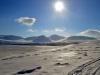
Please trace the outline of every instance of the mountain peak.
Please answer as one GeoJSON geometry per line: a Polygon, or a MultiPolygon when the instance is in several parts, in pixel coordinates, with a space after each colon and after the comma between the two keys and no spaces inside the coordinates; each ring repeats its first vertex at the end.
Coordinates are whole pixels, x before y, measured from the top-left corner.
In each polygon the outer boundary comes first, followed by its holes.
{"type": "Polygon", "coordinates": [[[67,40],[97,40],[95,38],[86,36],[71,36],[66,39],[67,40]]]}
{"type": "Polygon", "coordinates": [[[80,33],[79,34],[79,35],[92,37],[100,37],[100,31],[98,30],[89,29],[89,30],[84,31],[80,33]]]}
{"type": "Polygon", "coordinates": [[[54,34],[49,37],[52,41],[53,40],[57,41],[65,38],[65,37],[55,34],[54,34]]]}
{"type": "Polygon", "coordinates": [[[35,39],[32,41],[35,43],[48,43],[52,42],[50,39],[43,35],[42,35],[40,36],[39,36],[35,39]]]}
{"type": "Polygon", "coordinates": [[[0,39],[11,40],[15,40],[24,39],[22,37],[13,35],[0,35],[0,39]]]}

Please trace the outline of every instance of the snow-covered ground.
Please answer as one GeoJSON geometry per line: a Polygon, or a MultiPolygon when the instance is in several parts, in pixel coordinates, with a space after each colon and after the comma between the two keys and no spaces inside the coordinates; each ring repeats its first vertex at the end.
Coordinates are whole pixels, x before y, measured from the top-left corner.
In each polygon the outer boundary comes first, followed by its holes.
{"type": "Polygon", "coordinates": [[[71,75],[93,75],[88,73],[89,71],[97,72],[94,75],[100,75],[100,58],[99,60],[100,54],[100,42],[96,41],[89,41],[77,44],[71,44],[71,45],[55,47],[51,46],[52,47],[48,46],[23,46],[5,45],[1,45],[0,48],[0,75],[68,75],[66,74],[71,75]],[[92,69],[89,69],[94,66],[92,65],[96,66],[92,69]],[[82,69],[80,70],[80,67],[77,66],[81,66],[82,69]],[[87,69],[83,69],[84,67],[87,69]],[[85,65],[85,66],[83,65],[84,63],[85,65]]]}

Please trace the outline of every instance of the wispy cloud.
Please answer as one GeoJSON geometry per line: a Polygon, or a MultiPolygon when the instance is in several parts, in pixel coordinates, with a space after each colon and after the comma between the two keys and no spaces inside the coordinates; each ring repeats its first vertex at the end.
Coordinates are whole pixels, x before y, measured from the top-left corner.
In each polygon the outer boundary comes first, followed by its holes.
{"type": "Polygon", "coordinates": [[[55,28],[55,32],[64,32],[65,29],[55,28]]]}
{"type": "Polygon", "coordinates": [[[36,19],[34,18],[22,17],[15,20],[20,23],[21,23],[26,26],[32,26],[36,21],[36,19]]]}
{"type": "Polygon", "coordinates": [[[65,28],[60,29],[62,28],[56,28],[53,30],[46,30],[48,29],[42,30],[42,32],[47,33],[53,33],[64,32],[65,30],[65,28]]]}
{"type": "Polygon", "coordinates": [[[37,30],[28,29],[27,32],[36,32],[37,30]]]}
{"type": "Polygon", "coordinates": [[[43,32],[48,33],[51,31],[49,31],[45,29],[46,30],[41,31],[43,32]]]}

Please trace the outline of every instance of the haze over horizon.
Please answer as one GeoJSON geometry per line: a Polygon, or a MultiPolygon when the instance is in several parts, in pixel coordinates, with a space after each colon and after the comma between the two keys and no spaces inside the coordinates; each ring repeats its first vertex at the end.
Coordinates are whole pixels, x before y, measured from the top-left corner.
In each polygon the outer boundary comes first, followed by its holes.
{"type": "Polygon", "coordinates": [[[53,34],[56,34],[66,36],[73,35],[77,34],[86,30],[92,29],[97,30],[99,31],[100,29],[100,7],[100,0],[23,0],[0,0],[0,35],[16,35],[24,37],[32,36],[36,36],[43,35],[49,36],[53,34]]]}

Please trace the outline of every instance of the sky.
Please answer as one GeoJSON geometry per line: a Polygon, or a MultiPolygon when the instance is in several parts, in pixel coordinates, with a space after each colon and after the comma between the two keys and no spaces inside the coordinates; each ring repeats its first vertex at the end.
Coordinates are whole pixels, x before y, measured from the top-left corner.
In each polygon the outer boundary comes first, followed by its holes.
{"type": "Polygon", "coordinates": [[[56,34],[65,36],[74,35],[81,32],[89,29],[100,30],[100,0],[0,0],[0,35],[16,35],[24,37],[35,36],[44,35],[49,36],[53,34],[56,34]],[[60,12],[55,9],[55,5],[58,1],[62,2],[64,7],[62,11],[60,11],[60,12]]]}

